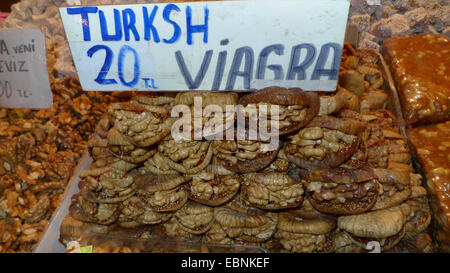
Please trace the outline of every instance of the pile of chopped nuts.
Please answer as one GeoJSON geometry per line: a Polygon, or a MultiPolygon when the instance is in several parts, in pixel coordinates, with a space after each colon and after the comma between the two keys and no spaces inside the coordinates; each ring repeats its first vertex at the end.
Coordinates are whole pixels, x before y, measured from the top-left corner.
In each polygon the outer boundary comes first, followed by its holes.
{"type": "Polygon", "coordinates": [[[52,108],[47,110],[9,109],[4,108],[0,109],[0,234],[0,252],[32,252],[52,214],[58,206],[63,192],[79,160],[87,147],[87,143],[107,105],[114,99],[111,95],[94,92],[82,92],[78,81],[72,78],[67,77],[54,80],[52,86],[54,101],[52,108]]]}
{"type": "MultiPolygon", "coordinates": [[[[275,252],[367,252],[366,242],[378,241],[383,251],[393,250],[404,240],[417,242],[419,251],[431,251],[429,236],[425,231],[430,222],[431,216],[425,189],[421,187],[421,178],[410,166],[410,155],[395,117],[383,108],[386,103],[374,104],[367,108],[356,107],[367,94],[382,87],[382,75],[372,62],[378,60],[377,55],[361,54],[349,47],[356,65],[353,70],[359,73],[361,87],[350,80],[340,86],[336,93],[307,95],[301,89],[272,87],[241,95],[238,104],[261,106],[281,105],[285,109],[305,109],[305,111],[291,110],[289,131],[279,131],[279,142],[275,147],[260,139],[238,139],[238,133],[233,132],[233,139],[177,139],[165,128],[179,121],[167,114],[179,103],[191,106],[195,98],[202,98],[207,105],[214,101],[215,93],[179,93],[174,97],[165,94],[133,97],[128,101],[110,104],[108,114],[99,123],[97,133],[89,142],[89,150],[94,161],[90,168],[82,173],[79,185],[80,192],[73,197],[68,216],[61,226],[61,243],[79,239],[93,229],[110,236],[111,230],[145,228],[149,232],[181,241],[193,241],[202,244],[227,244],[259,246],[275,252]],[[384,217],[393,217],[393,224],[383,222],[384,217]]],[[[218,99],[228,98],[233,106],[237,100],[217,92],[218,99]]],[[[215,136],[230,132],[228,126],[215,136]]],[[[245,127],[244,133],[248,134],[252,129],[245,127]]],[[[239,123],[239,113],[234,123],[239,123]]],[[[344,75],[347,79],[355,76],[344,75]]]]}

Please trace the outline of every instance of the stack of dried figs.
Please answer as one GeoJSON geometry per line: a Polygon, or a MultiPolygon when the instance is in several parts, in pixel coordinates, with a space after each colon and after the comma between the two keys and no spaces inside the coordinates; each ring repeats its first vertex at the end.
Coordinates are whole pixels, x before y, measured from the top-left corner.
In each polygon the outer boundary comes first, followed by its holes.
{"type": "Polygon", "coordinates": [[[82,172],[78,195],[73,196],[70,212],[61,226],[61,239],[63,243],[81,238],[83,232],[92,231],[107,234],[117,227],[136,228],[151,224],[155,231],[177,239],[205,243],[255,245],[279,252],[364,252],[373,250],[370,246],[377,246],[382,251],[431,251],[431,238],[424,232],[431,220],[425,189],[421,187],[421,175],[415,174],[410,164],[410,154],[395,117],[385,109],[387,96],[382,89],[384,79],[378,68],[377,56],[369,51],[357,52],[347,44],[344,51],[338,89],[335,93],[305,92],[298,88],[270,87],[240,96],[232,92],[187,92],[170,95],[165,94],[133,97],[130,101],[110,104],[107,115],[98,124],[96,137],[90,140],[89,146],[94,162],[88,171],[82,172]],[[225,111],[203,116],[171,115],[177,106],[195,113],[195,100],[202,98],[201,113],[207,112],[208,107],[215,105],[243,106],[232,115],[225,111]],[[195,137],[199,131],[204,132],[210,120],[221,120],[225,125],[201,138],[195,137]],[[184,132],[184,138],[175,137],[175,128],[184,132]],[[267,133],[254,138],[249,137],[256,131],[267,133]],[[277,116],[266,109],[277,106],[277,116]],[[255,108],[254,113],[247,113],[243,107],[255,108]],[[183,118],[186,122],[181,126],[174,126],[183,118]],[[261,123],[261,113],[267,114],[261,123]]]}

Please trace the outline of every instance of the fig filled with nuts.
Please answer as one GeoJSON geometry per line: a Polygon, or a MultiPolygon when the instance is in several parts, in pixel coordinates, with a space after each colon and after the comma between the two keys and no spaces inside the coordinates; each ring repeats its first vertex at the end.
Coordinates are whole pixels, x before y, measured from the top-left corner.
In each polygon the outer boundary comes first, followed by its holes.
{"type": "Polygon", "coordinates": [[[289,160],[301,168],[312,169],[322,169],[335,167],[348,160],[356,151],[360,143],[365,127],[364,123],[354,118],[338,118],[331,116],[317,116],[303,129],[294,135],[290,136],[284,150],[289,160]]]}
{"type": "Polygon", "coordinates": [[[354,169],[339,168],[319,170],[313,170],[309,172],[301,172],[300,174],[306,181],[306,190],[308,194],[308,199],[314,208],[324,213],[348,215],[361,213],[370,210],[376,203],[379,190],[379,183],[377,177],[371,168],[365,167],[364,168],[354,169]]]}
{"type": "MultiPolygon", "coordinates": [[[[241,97],[239,103],[245,107],[250,106],[256,108],[256,117],[259,117],[259,112],[264,111],[267,116],[267,122],[274,121],[278,124],[278,135],[282,135],[294,132],[303,127],[317,115],[319,110],[320,104],[318,96],[315,92],[306,92],[299,88],[268,87],[241,97]],[[278,116],[271,116],[271,106],[278,106],[279,112],[278,116]],[[262,107],[266,108],[263,110],[262,107]]],[[[246,115],[247,120],[252,118],[251,115],[246,115]]]]}
{"type": "Polygon", "coordinates": [[[274,172],[272,173],[251,173],[242,175],[242,186],[241,197],[247,205],[263,209],[272,210],[291,208],[296,207],[302,204],[304,191],[302,183],[284,173],[278,173],[274,172]]]}
{"type": "Polygon", "coordinates": [[[155,212],[167,212],[179,210],[188,201],[188,194],[184,184],[189,180],[185,177],[177,175],[141,175],[136,178],[137,195],[143,202],[151,207],[155,212]]]}

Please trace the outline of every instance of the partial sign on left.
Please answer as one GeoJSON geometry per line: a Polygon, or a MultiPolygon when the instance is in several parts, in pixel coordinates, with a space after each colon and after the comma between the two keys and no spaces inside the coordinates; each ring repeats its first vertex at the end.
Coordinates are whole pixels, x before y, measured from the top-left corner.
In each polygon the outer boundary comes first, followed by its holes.
{"type": "Polygon", "coordinates": [[[0,31],[0,107],[13,108],[27,108],[36,109],[51,108],[53,100],[47,68],[46,59],[45,38],[41,31],[37,29],[6,29],[0,31]]]}

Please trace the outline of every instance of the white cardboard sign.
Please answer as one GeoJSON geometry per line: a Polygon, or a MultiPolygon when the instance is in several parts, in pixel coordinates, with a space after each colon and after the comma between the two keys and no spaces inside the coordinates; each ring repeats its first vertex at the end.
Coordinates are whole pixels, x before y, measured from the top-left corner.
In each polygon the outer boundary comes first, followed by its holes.
{"type": "Polygon", "coordinates": [[[53,100],[47,69],[46,58],[45,37],[39,29],[6,29],[0,31],[0,106],[8,108],[30,108],[34,109],[51,108],[53,100]]]}
{"type": "Polygon", "coordinates": [[[300,87],[306,90],[333,91],[336,87],[349,7],[349,0],[249,0],[245,1],[220,1],[206,2],[97,6],[59,8],[73,57],[83,89],[92,91],[151,90],[177,91],[184,90],[238,90],[247,91],[272,85],[288,87],[300,87]]]}

